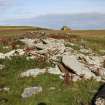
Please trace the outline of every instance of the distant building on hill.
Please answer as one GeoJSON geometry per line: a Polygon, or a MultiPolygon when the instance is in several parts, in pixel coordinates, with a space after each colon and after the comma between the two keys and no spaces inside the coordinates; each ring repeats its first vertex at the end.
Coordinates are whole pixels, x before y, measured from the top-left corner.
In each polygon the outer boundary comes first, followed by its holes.
{"type": "Polygon", "coordinates": [[[66,32],[70,32],[71,30],[68,26],[64,26],[60,29],[66,32]]]}

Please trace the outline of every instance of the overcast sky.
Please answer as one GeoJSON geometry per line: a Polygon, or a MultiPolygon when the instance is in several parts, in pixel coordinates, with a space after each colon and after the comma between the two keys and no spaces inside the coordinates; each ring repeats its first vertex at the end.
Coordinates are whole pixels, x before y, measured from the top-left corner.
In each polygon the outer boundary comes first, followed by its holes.
{"type": "Polygon", "coordinates": [[[0,0],[0,21],[9,20],[9,19],[24,18],[28,18],[35,17],[40,15],[51,14],[66,14],[79,13],[96,12],[101,13],[105,13],[105,0],[0,0]]]}

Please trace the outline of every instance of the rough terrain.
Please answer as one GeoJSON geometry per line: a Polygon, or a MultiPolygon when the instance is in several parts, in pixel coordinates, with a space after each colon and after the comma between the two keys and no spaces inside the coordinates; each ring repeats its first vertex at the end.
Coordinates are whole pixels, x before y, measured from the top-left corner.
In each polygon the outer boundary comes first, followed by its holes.
{"type": "MultiPolygon", "coordinates": [[[[43,102],[47,105],[86,105],[91,105],[92,99],[97,92],[99,86],[105,82],[105,51],[103,46],[104,44],[103,38],[105,33],[100,37],[95,35],[89,36],[84,36],[82,32],[78,31],[72,31],[68,32],[43,29],[24,29],[28,31],[21,31],[21,33],[11,37],[10,32],[8,36],[4,35],[0,35],[0,82],[1,80],[0,87],[0,105],[31,105],[35,104],[36,105],[41,102],[43,102]],[[96,42],[98,38],[102,39],[102,42],[96,42]],[[99,45],[99,49],[96,49],[96,45],[99,45]]],[[[0,30],[4,34],[3,29],[0,30]]],[[[4,31],[8,32],[8,29],[4,31]]],[[[91,32],[94,34],[94,31],[91,32]]],[[[96,104],[99,105],[101,104],[96,104]]]]}

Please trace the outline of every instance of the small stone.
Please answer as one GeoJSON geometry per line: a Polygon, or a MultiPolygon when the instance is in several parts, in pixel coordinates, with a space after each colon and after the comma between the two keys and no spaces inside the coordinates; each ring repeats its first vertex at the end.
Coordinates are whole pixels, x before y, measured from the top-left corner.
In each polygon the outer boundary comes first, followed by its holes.
{"type": "Polygon", "coordinates": [[[10,88],[6,87],[5,87],[3,89],[5,92],[9,92],[10,88]]]}
{"type": "Polygon", "coordinates": [[[5,67],[5,65],[1,65],[0,63],[0,70],[4,69],[5,67]]]}
{"type": "Polygon", "coordinates": [[[21,98],[27,98],[33,96],[31,95],[35,95],[41,92],[43,91],[41,90],[43,90],[41,86],[37,87],[33,87],[25,88],[21,96],[23,97],[21,98]]]}
{"type": "Polygon", "coordinates": [[[55,90],[57,88],[53,87],[50,87],[49,90],[55,90]]]}

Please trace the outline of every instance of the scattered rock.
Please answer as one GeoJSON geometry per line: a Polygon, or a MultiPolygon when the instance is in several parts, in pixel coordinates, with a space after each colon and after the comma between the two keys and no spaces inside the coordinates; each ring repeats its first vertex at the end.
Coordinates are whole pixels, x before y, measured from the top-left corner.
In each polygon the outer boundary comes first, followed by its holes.
{"type": "Polygon", "coordinates": [[[4,69],[5,67],[5,65],[0,64],[0,70],[4,69]]]}
{"type": "Polygon", "coordinates": [[[57,75],[63,75],[63,74],[58,67],[58,66],[53,67],[55,68],[50,67],[45,69],[39,69],[39,68],[27,70],[27,71],[20,74],[20,77],[23,77],[21,78],[26,77],[35,77],[42,74],[47,73],[57,75]]]}
{"type": "Polygon", "coordinates": [[[58,66],[57,67],[57,64],[55,68],[50,67],[47,72],[51,74],[59,75],[63,75],[63,74],[60,70],[58,66]]]}
{"type": "Polygon", "coordinates": [[[5,55],[2,53],[0,53],[0,59],[5,59],[5,55]]]}
{"type": "Polygon", "coordinates": [[[0,92],[4,92],[3,91],[5,92],[9,92],[10,88],[6,87],[2,87],[4,88],[0,88],[0,92]]]}
{"type": "Polygon", "coordinates": [[[25,54],[24,50],[22,49],[15,49],[17,50],[13,50],[3,54],[4,53],[0,53],[0,59],[11,58],[13,56],[21,56],[25,54]]]}
{"type": "Polygon", "coordinates": [[[55,90],[57,88],[55,87],[50,87],[49,90],[55,90]]]}
{"type": "MultiPolygon", "coordinates": [[[[71,75],[72,73],[72,81],[75,81],[83,79],[89,79],[93,78],[97,80],[98,81],[104,81],[105,79],[105,56],[100,56],[94,55],[94,54],[91,49],[87,48],[85,48],[84,44],[85,44],[84,40],[81,40],[82,46],[78,46],[80,47],[78,48],[82,47],[81,48],[79,51],[75,50],[72,48],[71,47],[77,46],[76,44],[64,41],[63,39],[57,39],[45,37],[38,37],[34,38],[26,38],[20,39],[18,40],[25,44],[24,49],[18,49],[12,50],[6,53],[0,53],[0,59],[10,58],[13,56],[21,56],[25,55],[27,60],[32,59],[44,61],[46,61],[56,65],[60,62],[61,63],[63,63],[63,66],[62,65],[58,67],[59,66],[55,66],[54,68],[51,67],[46,69],[41,69],[35,68],[37,69],[31,69],[23,73],[21,73],[21,77],[31,77],[29,76],[36,77],[37,75],[44,74],[46,71],[51,74],[55,74],[60,75],[60,77],[64,75],[66,70],[69,69],[69,73],[67,74],[71,75]],[[67,44],[68,46],[68,47],[66,46],[67,44]],[[64,65],[66,67],[63,67],[64,65]]],[[[32,32],[27,34],[36,34],[45,35],[47,34],[42,32],[40,33],[36,32],[32,32]]],[[[3,67],[4,66],[0,65],[0,69],[3,69],[3,67]]]]}
{"type": "Polygon", "coordinates": [[[35,77],[41,74],[44,74],[46,71],[46,69],[42,69],[36,68],[37,69],[32,69],[28,70],[25,72],[21,73],[20,77],[23,77],[21,78],[26,77],[35,77]]]}
{"type": "Polygon", "coordinates": [[[22,98],[27,98],[33,96],[31,95],[35,95],[41,92],[43,91],[41,90],[43,90],[41,86],[36,87],[35,85],[35,87],[31,87],[25,88],[22,94],[21,93],[22,98]]]}

